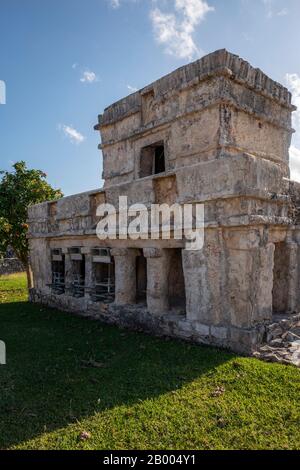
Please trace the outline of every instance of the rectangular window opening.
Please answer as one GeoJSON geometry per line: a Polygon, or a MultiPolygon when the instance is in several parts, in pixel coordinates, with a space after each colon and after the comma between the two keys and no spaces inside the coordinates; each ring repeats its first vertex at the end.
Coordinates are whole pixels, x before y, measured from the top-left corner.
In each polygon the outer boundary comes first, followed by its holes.
{"type": "Polygon", "coordinates": [[[143,254],[136,258],[136,302],[146,304],[147,279],[147,260],[143,254]]]}
{"type": "Polygon", "coordinates": [[[91,290],[91,295],[92,301],[97,302],[110,303],[114,302],[115,298],[115,276],[114,261],[112,257],[111,257],[109,262],[102,262],[94,261],[92,265],[93,273],[92,271],[93,282],[93,286],[91,290]]]}
{"type": "Polygon", "coordinates": [[[170,249],[170,253],[171,257],[170,264],[172,267],[169,274],[169,302],[171,309],[175,309],[179,314],[185,314],[186,302],[185,286],[184,277],[182,258],[182,249],[170,249]]]}
{"type": "Polygon", "coordinates": [[[61,250],[55,248],[52,252],[52,260],[51,264],[52,270],[52,281],[51,288],[53,293],[60,295],[65,293],[65,255],[61,253],[61,250]]]}
{"type": "Polygon", "coordinates": [[[140,178],[145,177],[165,172],[165,153],[164,146],[163,142],[160,142],[147,146],[141,149],[140,164],[140,178]]]}
{"type": "Polygon", "coordinates": [[[72,275],[71,294],[72,296],[77,298],[84,297],[85,285],[85,255],[81,255],[81,259],[79,260],[73,259],[72,262],[72,275]]]}

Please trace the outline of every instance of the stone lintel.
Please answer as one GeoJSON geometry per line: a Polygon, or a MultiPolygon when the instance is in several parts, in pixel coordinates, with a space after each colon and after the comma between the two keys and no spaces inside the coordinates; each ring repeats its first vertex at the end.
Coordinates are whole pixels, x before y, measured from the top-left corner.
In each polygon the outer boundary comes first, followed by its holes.
{"type": "Polygon", "coordinates": [[[140,250],[133,248],[112,248],[111,251],[111,255],[114,257],[136,257],[140,255],[140,250]]]}
{"type": "Polygon", "coordinates": [[[158,258],[163,257],[166,253],[166,249],[160,248],[144,248],[143,251],[145,257],[148,258],[158,258]]]}
{"type": "Polygon", "coordinates": [[[81,247],[81,254],[82,254],[86,255],[91,254],[91,249],[93,248],[89,247],[81,247]]]}

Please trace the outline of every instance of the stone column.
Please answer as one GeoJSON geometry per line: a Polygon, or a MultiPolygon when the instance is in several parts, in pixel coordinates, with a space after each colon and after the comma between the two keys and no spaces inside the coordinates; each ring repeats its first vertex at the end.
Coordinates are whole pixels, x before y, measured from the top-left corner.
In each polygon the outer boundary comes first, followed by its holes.
{"type": "Polygon", "coordinates": [[[263,228],[250,228],[242,230],[236,229],[226,230],[225,236],[227,260],[226,261],[227,269],[226,288],[224,292],[225,296],[226,308],[231,326],[242,328],[249,328],[255,325],[272,319],[273,307],[273,298],[272,294],[273,288],[274,244],[269,242],[263,228]]]}
{"type": "MultiPolygon", "coordinates": [[[[259,323],[266,320],[268,321],[272,319],[273,311],[273,284],[274,252],[275,246],[271,243],[267,242],[266,244],[256,249],[252,254],[253,258],[252,285],[250,288],[250,302],[257,302],[252,304],[253,312],[251,324],[259,323]],[[257,290],[257,295],[254,294],[257,290]]],[[[247,268],[246,273],[249,272],[247,268]]]]}
{"type": "Polygon", "coordinates": [[[222,244],[222,229],[216,230],[206,230],[204,247],[200,250],[182,250],[182,260],[185,284],[186,304],[186,314],[187,320],[194,321],[207,325],[211,324],[215,325],[224,323],[221,307],[224,300],[222,294],[222,281],[226,275],[224,272],[224,250],[222,244]]]}
{"type": "Polygon", "coordinates": [[[73,270],[72,269],[72,265],[71,256],[67,248],[64,248],[63,247],[62,252],[65,256],[65,284],[66,294],[70,294],[71,293],[67,290],[70,288],[72,281],[72,274],[73,270]]]}
{"type": "Polygon", "coordinates": [[[115,305],[121,305],[132,304],[136,303],[136,258],[140,252],[136,249],[118,248],[113,248],[111,251],[112,256],[114,257],[115,267],[115,305]]]}
{"type": "Polygon", "coordinates": [[[210,297],[210,290],[208,285],[206,257],[204,251],[192,251],[183,249],[182,253],[183,267],[185,283],[186,305],[186,317],[188,320],[195,321],[206,322],[209,311],[210,297]]]}
{"type": "Polygon", "coordinates": [[[169,309],[169,290],[168,281],[170,265],[168,249],[148,248],[143,249],[144,255],[147,259],[147,305],[149,312],[156,315],[160,315],[166,313],[169,309]]]}
{"type": "Polygon", "coordinates": [[[92,258],[91,249],[88,247],[83,247],[81,250],[82,255],[86,256],[85,257],[85,297],[89,299],[90,297],[90,293],[89,291],[91,287],[92,289],[93,283],[93,275],[92,258]]]}
{"type": "Polygon", "coordinates": [[[288,262],[287,277],[287,313],[294,313],[299,311],[299,305],[298,272],[299,268],[298,264],[299,254],[299,245],[294,242],[287,242],[286,247],[286,254],[288,262]]]}

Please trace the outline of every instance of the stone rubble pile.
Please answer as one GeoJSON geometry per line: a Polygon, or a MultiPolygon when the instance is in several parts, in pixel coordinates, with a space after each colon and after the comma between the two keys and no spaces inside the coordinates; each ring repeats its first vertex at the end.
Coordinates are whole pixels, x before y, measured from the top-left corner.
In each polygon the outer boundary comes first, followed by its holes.
{"type": "Polygon", "coordinates": [[[266,327],[266,331],[265,342],[253,355],[258,358],[270,362],[278,362],[284,364],[294,365],[300,368],[300,314],[283,317],[278,316],[274,318],[274,322],[266,327]]]}

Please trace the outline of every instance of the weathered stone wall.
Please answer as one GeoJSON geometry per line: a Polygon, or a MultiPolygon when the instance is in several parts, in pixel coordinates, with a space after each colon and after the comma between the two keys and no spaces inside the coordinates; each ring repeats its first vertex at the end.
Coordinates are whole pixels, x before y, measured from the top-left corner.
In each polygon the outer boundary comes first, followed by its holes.
{"type": "Polygon", "coordinates": [[[243,354],[248,354],[256,350],[257,344],[261,343],[267,328],[268,323],[261,324],[254,328],[249,329],[233,328],[226,326],[215,326],[187,319],[184,315],[180,315],[175,311],[166,310],[166,311],[161,310],[159,314],[152,315],[145,306],[136,304],[128,304],[120,305],[99,303],[95,304],[86,298],[80,299],[69,298],[67,303],[64,297],[42,292],[34,288],[31,292],[31,301],[87,317],[133,330],[140,331],[159,336],[165,336],[177,338],[201,344],[212,345],[224,348],[228,348],[243,354]]]}
{"type": "Polygon", "coordinates": [[[30,207],[28,214],[30,229],[29,234],[34,283],[31,295],[33,300],[128,327],[230,348],[240,352],[252,352],[261,341],[275,310],[283,309],[290,313],[300,310],[300,185],[289,180],[289,148],[292,134],[291,123],[292,105],[289,91],[238,57],[222,49],[182,68],[108,107],[100,117],[97,127],[102,139],[104,188],[64,198],[56,202],[45,203],[30,207]],[[129,205],[140,202],[150,208],[153,203],[205,203],[205,242],[202,251],[188,251],[184,240],[98,240],[95,229],[99,218],[96,213],[97,206],[104,202],[118,206],[119,196],[127,196],[129,205]],[[113,304],[92,301],[90,291],[94,279],[92,250],[96,247],[109,248],[115,268],[115,295],[113,304]],[[140,178],[142,148],[164,143],[165,172],[140,178]],[[78,257],[84,257],[86,278],[83,298],[75,298],[68,289],[72,283],[71,247],[78,247],[78,257]],[[64,257],[66,292],[56,296],[51,287],[51,252],[58,248],[64,257]],[[137,257],[145,256],[147,274],[146,303],[138,304],[137,257]],[[184,298],[185,305],[179,305],[184,298]]]}
{"type": "Polygon", "coordinates": [[[291,96],[285,88],[270,79],[259,70],[251,67],[247,62],[223,50],[216,52],[180,69],[107,108],[99,118],[99,124],[97,128],[101,129],[105,188],[118,183],[134,181],[139,172],[139,157],[141,148],[157,141],[165,141],[167,171],[194,163],[219,158],[226,148],[231,152],[246,153],[277,162],[283,169],[285,176],[289,176],[288,161],[288,152],[291,136],[291,96]]]}

